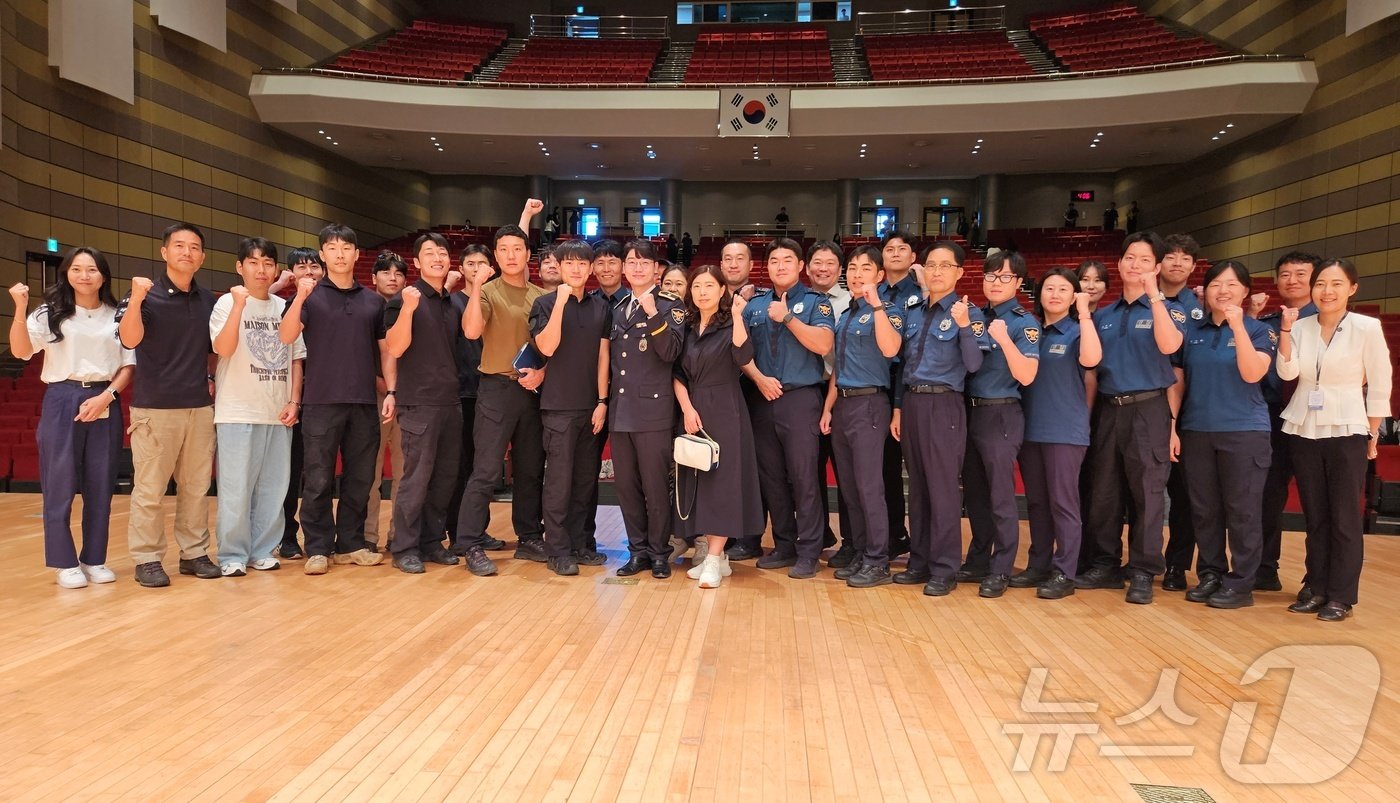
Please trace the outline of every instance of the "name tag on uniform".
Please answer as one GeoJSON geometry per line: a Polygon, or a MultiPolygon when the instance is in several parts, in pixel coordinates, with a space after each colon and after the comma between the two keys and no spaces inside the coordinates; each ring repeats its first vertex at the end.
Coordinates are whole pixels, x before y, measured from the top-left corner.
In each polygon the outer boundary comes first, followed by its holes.
{"type": "Polygon", "coordinates": [[[1062,355],[1067,353],[1067,344],[1054,344],[1049,347],[1049,353],[1053,354],[1062,355]]]}
{"type": "Polygon", "coordinates": [[[1232,337],[1227,343],[1227,348],[1234,348],[1236,344],[1235,340],[1232,337]]]}
{"type": "Polygon", "coordinates": [[[1323,409],[1323,402],[1324,396],[1322,390],[1314,390],[1309,393],[1308,400],[1308,410],[1319,411],[1323,409]]]}
{"type": "Polygon", "coordinates": [[[1153,321],[1150,319],[1144,319],[1136,321],[1135,326],[1136,329],[1151,329],[1153,325],[1153,321]]]}

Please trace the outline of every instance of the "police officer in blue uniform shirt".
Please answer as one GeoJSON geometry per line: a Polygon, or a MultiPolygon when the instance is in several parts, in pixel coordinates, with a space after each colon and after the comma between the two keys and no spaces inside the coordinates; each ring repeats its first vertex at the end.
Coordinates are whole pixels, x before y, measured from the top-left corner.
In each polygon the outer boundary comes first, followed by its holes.
{"type": "Polygon", "coordinates": [[[830,435],[840,483],[839,488],[849,513],[849,528],[842,533],[854,550],[852,561],[834,573],[854,588],[868,588],[890,583],[889,562],[889,535],[882,467],[885,440],[889,432],[891,410],[888,392],[890,359],[900,351],[903,311],[879,297],[882,254],[875,246],[866,245],[855,248],[846,266],[847,286],[853,298],[837,326],[833,353],[834,363],[819,428],[830,435]]]}
{"type": "Polygon", "coordinates": [[[791,568],[788,575],[802,580],[816,575],[825,530],[817,474],[811,468],[819,457],[818,422],[822,411],[824,365],[821,357],[834,346],[834,315],[828,299],[797,281],[804,264],[800,244],[788,238],[776,238],[769,246],[767,260],[773,290],[758,291],[745,307],[745,320],[756,357],[742,369],[763,396],[751,409],[761,492],[769,513],[775,549],[755,563],[761,569],[791,568]]]}
{"type": "MultiPolygon", "coordinates": [[[[1028,271],[1024,258],[1015,252],[1002,251],[988,257],[984,263],[983,289],[989,305],[983,309],[990,348],[979,370],[968,379],[968,441],[963,470],[964,497],[972,535],[966,560],[958,575],[958,581],[981,581],[979,595],[985,598],[1000,598],[1008,585],[1019,542],[1020,525],[1015,488],[1015,462],[1024,438],[1024,419],[1020,402],[1022,387],[1032,383],[1038,370],[1040,323],[1020,305],[1017,297],[1028,271]]],[[[974,323],[974,333],[983,324],[974,323]]]]}
{"type": "MultiPolygon", "coordinates": [[[[885,234],[880,243],[885,277],[880,287],[880,297],[897,309],[903,310],[921,305],[923,301],[923,291],[912,271],[916,257],[915,244],[907,234],[896,231],[885,234]]],[[[905,519],[906,509],[903,452],[898,441],[891,435],[886,440],[882,466],[890,536],[890,555],[892,559],[908,552],[909,539],[905,519]]],[[[892,406],[898,379],[901,357],[897,355],[891,363],[890,396],[892,406]]]]}
{"type": "Polygon", "coordinates": [[[926,291],[924,303],[905,311],[903,367],[890,429],[903,448],[910,481],[909,513],[911,548],[907,569],[894,576],[894,583],[909,585],[924,583],[923,594],[944,597],[956,587],[961,551],[961,501],[959,477],[965,454],[966,408],[962,397],[967,375],[978,370],[990,345],[982,312],[965,298],[959,299],[954,291],[963,272],[964,250],[954,242],[936,242],[926,252],[921,270],[926,291]]]}
{"type": "Polygon", "coordinates": [[[1259,383],[1271,368],[1279,336],[1265,323],[1249,318],[1244,312],[1250,279],[1247,269],[1237,261],[1227,261],[1214,265],[1204,278],[1207,306],[1200,320],[1192,320],[1185,333],[1185,344],[1176,358],[1185,370],[1185,392],[1178,425],[1198,548],[1198,585],[1186,593],[1186,600],[1220,608],[1238,608],[1253,605],[1252,592],[1261,552],[1260,498],[1271,457],[1269,412],[1259,383]],[[1230,559],[1226,560],[1227,529],[1230,559]]]}
{"type": "Polygon", "coordinates": [[[1120,569],[1123,535],[1124,482],[1142,536],[1130,540],[1128,603],[1147,604],[1153,600],[1152,578],[1164,571],[1162,546],[1163,494],[1177,445],[1174,421],[1180,398],[1179,370],[1173,369],[1170,358],[1182,345],[1186,313],[1166,300],[1155,283],[1166,248],[1161,238],[1153,232],[1139,232],[1126,237],[1118,265],[1124,292],[1118,301],[1095,312],[1094,319],[1104,353],[1097,369],[1098,417],[1090,458],[1093,473],[1090,514],[1084,537],[1095,540],[1094,565],[1075,580],[1078,588],[1123,588],[1120,569]]]}
{"type": "Polygon", "coordinates": [[[678,297],[658,290],[655,284],[656,246],[650,241],[638,239],[627,242],[623,273],[631,291],[614,310],[610,341],[609,415],[615,488],[628,540],[629,560],[615,572],[621,577],[632,576],[648,569],[658,579],[670,577],[670,542],[672,501],[669,488],[672,434],[674,423],[673,363],[681,354],[685,331],[685,308],[678,297]]]}
{"type": "MultiPolygon", "coordinates": [[[[1179,461],[1171,465],[1167,488],[1169,507],[1167,516],[1168,536],[1164,553],[1165,567],[1161,585],[1164,590],[1182,591],[1187,588],[1185,573],[1190,568],[1196,544],[1192,511],[1183,462],[1179,461]]],[[[1159,288],[1169,303],[1174,303],[1193,321],[1201,320],[1204,314],[1197,294],[1188,285],[1195,268],[1200,246],[1190,234],[1168,234],[1164,239],[1166,250],[1158,280],[1159,288]]]]}
{"type": "MultiPolygon", "coordinates": [[[[1269,410],[1272,458],[1262,495],[1262,553],[1260,567],[1256,574],[1254,589],[1276,591],[1283,588],[1278,572],[1282,533],[1281,518],[1287,501],[1289,484],[1294,474],[1290,438],[1282,433],[1281,413],[1291,398],[1297,381],[1284,382],[1272,367],[1260,385],[1269,410]]],[[[1294,251],[1281,256],[1275,265],[1275,285],[1284,307],[1299,310],[1299,319],[1317,315],[1317,309],[1311,299],[1311,277],[1315,266],[1321,262],[1321,257],[1313,254],[1294,251]]],[[[1277,310],[1258,317],[1278,336],[1282,325],[1281,311],[1277,310]]]]}

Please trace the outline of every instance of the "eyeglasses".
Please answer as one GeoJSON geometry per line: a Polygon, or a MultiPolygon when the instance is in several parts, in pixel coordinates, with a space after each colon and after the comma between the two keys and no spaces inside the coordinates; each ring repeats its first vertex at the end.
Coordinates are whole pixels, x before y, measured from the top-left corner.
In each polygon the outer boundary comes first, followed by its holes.
{"type": "Polygon", "coordinates": [[[930,272],[949,272],[960,268],[961,266],[955,263],[947,262],[929,264],[924,266],[925,271],[930,272]]]}
{"type": "Polygon", "coordinates": [[[987,283],[998,283],[1008,284],[1014,282],[1018,277],[1013,274],[1008,273],[1006,274],[984,274],[983,281],[987,283]]]}

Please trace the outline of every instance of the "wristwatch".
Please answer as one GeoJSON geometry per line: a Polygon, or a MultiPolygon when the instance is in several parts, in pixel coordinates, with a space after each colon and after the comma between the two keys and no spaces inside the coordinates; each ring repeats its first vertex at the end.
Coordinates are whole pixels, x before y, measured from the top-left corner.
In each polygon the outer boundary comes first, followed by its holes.
{"type": "Polygon", "coordinates": [[[109,394],[114,402],[119,400],[118,392],[108,387],[105,392],[109,394]]]}
{"type": "Polygon", "coordinates": [[[597,404],[602,405],[608,405],[609,401],[607,397],[602,397],[597,400],[597,404]]]}
{"type": "Polygon", "coordinates": [[[1152,297],[1152,301],[1157,301],[1165,303],[1167,299],[1164,293],[1160,291],[1152,297]]]}
{"type": "Polygon", "coordinates": [[[782,324],[786,324],[792,320],[795,317],[793,312],[788,311],[782,319],[781,322],[782,324]]]}

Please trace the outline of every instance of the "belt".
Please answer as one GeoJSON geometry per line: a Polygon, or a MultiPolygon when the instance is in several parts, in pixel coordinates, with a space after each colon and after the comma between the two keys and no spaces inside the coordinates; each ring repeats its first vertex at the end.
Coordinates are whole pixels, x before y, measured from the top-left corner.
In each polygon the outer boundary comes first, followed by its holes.
{"type": "Polygon", "coordinates": [[[1118,395],[1109,395],[1105,397],[1108,402],[1115,406],[1125,406],[1152,399],[1164,395],[1165,390],[1154,390],[1122,394],[1118,395]]]}
{"type": "Polygon", "coordinates": [[[862,387],[860,388],[837,388],[837,395],[843,398],[874,395],[883,391],[885,389],[878,387],[862,387]]]}
{"type": "Polygon", "coordinates": [[[785,393],[812,387],[817,387],[817,385],[808,384],[804,385],[788,384],[784,384],[780,387],[785,393]]]}
{"type": "Polygon", "coordinates": [[[85,381],[69,379],[65,379],[53,384],[60,384],[83,388],[105,387],[110,384],[110,380],[85,381]]]}
{"type": "Polygon", "coordinates": [[[921,394],[957,393],[954,389],[946,385],[932,384],[907,385],[907,389],[908,393],[921,394]]]}
{"type": "Polygon", "coordinates": [[[1019,399],[1011,397],[994,398],[974,397],[968,399],[970,407],[982,407],[1013,404],[1019,403],[1019,399]]]}

